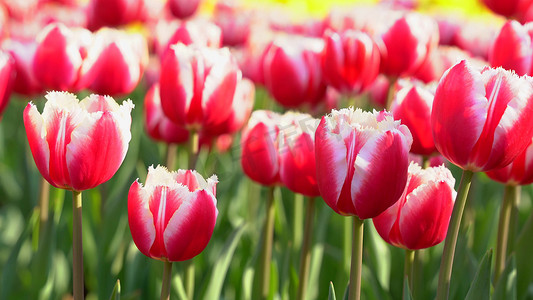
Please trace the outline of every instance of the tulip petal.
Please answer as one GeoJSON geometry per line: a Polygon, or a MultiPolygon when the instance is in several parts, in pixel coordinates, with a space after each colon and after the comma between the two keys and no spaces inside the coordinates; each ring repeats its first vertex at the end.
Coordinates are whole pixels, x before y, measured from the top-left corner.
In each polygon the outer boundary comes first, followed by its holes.
{"type": "Polygon", "coordinates": [[[43,127],[44,120],[34,104],[28,103],[24,111],[24,123],[29,144],[35,162],[39,171],[46,180],[51,184],[55,186],[49,175],[49,168],[50,152],[45,137],[46,131],[43,127]]]}
{"type": "Polygon", "coordinates": [[[150,194],[147,190],[143,189],[141,184],[136,180],[130,188],[128,195],[128,220],[133,239],[138,249],[145,255],[150,257],[150,249],[154,243],[156,237],[156,233],[153,216],[149,208],[150,194]]]}

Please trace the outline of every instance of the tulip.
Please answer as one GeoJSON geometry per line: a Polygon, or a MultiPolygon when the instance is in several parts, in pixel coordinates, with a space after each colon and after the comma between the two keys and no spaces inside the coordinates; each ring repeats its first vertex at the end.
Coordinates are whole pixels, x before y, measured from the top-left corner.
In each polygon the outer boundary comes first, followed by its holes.
{"type": "Polygon", "coordinates": [[[408,13],[397,19],[387,28],[380,34],[383,45],[381,48],[381,60],[380,67],[382,73],[388,76],[397,77],[407,75],[412,75],[423,63],[429,56],[431,52],[438,44],[438,26],[434,20],[428,17],[414,13],[408,13]]]}
{"type": "Polygon", "coordinates": [[[250,30],[253,20],[256,15],[252,10],[247,10],[236,3],[238,1],[217,1],[213,15],[214,21],[222,30],[222,40],[224,45],[232,46],[236,46],[245,44],[250,34],[250,30]]]}
{"type": "Polygon", "coordinates": [[[361,283],[362,254],[363,238],[363,220],[377,216],[398,201],[403,191],[407,181],[408,161],[408,153],[412,143],[412,137],[407,127],[394,120],[391,113],[386,111],[378,112],[364,112],[360,109],[347,108],[349,109],[333,110],[331,114],[323,117],[315,133],[315,147],[317,178],[319,190],[325,202],[337,213],[347,216],[353,216],[352,256],[350,278],[349,299],[359,299],[361,283]]]}
{"type": "Polygon", "coordinates": [[[447,299],[456,242],[463,211],[467,198],[473,172],[486,171],[501,168],[507,165],[527,147],[533,136],[533,119],[529,117],[533,112],[533,78],[526,76],[520,77],[513,73],[500,68],[486,68],[480,71],[474,68],[466,61],[462,61],[448,70],[442,78],[437,88],[432,110],[431,123],[435,144],[440,153],[450,161],[463,169],[463,173],[450,223],[442,257],[437,294],[437,299],[447,299]]]}
{"type": "Polygon", "coordinates": [[[280,121],[281,116],[275,112],[258,110],[253,112],[248,123],[243,130],[241,141],[242,148],[241,165],[245,174],[253,180],[263,185],[273,185],[280,182],[279,167],[279,153],[278,149],[279,141],[279,129],[278,124],[280,121]]]}
{"type": "Polygon", "coordinates": [[[191,130],[197,131],[216,127],[222,124],[231,114],[237,84],[241,79],[241,73],[236,62],[227,48],[219,49],[212,49],[194,45],[186,46],[181,43],[171,47],[163,59],[160,77],[160,92],[162,108],[166,116],[171,120],[191,130]]]}
{"type": "Polygon", "coordinates": [[[188,260],[199,254],[204,250],[211,238],[218,215],[216,193],[217,178],[215,174],[206,180],[194,170],[179,170],[175,172],[169,172],[166,168],[159,166],[155,168],[149,167],[145,187],[137,180],[131,185],[128,196],[128,220],[133,240],[139,250],[146,256],[165,262],[161,299],[167,299],[170,291],[170,283],[172,262],[188,260]]]}
{"type": "Polygon", "coordinates": [[[447,231],[456,193],[454,189],[455,180],[450,171],[444,166],[422,169],[417,163],[412,163],[409,167],[409,175],[406,187],[399,201],[377,217],[373,218],[373,222],[377,231],[386,242],[397,247],[414,250],[429,248],[443,241],[447,231]]]}
{"type": "Polygon", "coordinates": [[[81,69],[81,85],[87,87],[96,93],[112,95],[122,95],[131,93],[140,80],[148,59],[148,51],[145,39],[140,34],[130,34],[116,30],[104,28],[95,33],[94,37],[94,41],[88,50],[86,58],[81,69]]]}
{"type": "Polygon", "coordinates": [[[13,92],[29,96],[42,92],[42,87],[35,77],[33,70],[33,61],[35,52],[37,45],[35,41],[30,41],[26,42],[12,39],[7,39],[2,44],[2,48],[10,54],[14,61],[15,75],[13,86],[13,92]]]}
{"type": "Polygon", "coordinates": [[[533,144],[531,140],[529,146],[520,154],[508,165],[502,168],[486,172],[489,178],[507,185],[527,185],[533,182],[533,144]]]}
{"type": "Polygon", "coordinates": [[[415,73],[413,76],[414,77],[426,83],[434,82],[438,82],[446,70],[462,60],[468,60],[473,64],[477,65],[480,67],[488,66],[488,63],[480,59],[472,57],[468,52],[457,47],[447,46],[440,46],[432,52],[430,56],[415,73]]]}
{"type": "Polygon", "coordinates": [[[33,62],[33,72],[36,78],[45,88],[49,89],[66,91],[71,90],[75,90],[75,86],[79,78],[79,73],[82,63],[82,55],[80,51],[80,45],[74,36],[73,32],[61,23],[54,23],[47,26],[41,31],[37,37],[37,46],[33,62]]]}
{"type": "Polygon", "coordinates": [[[130,130],[131,122],[130,112],[134,106],[130,99],[119,106],[111,97],[95,95],[91,95],[80,101],[73,94],[62,92],[50,92],[45,96],[47,100],[42,116],[34,104],[29,103],[24,111],[24,122],[31,150],[38,169],[44,178],[52,185],[59,188],[77,191],[81,191],[93,188],[111,178],[120,166],[126,154],[131,136],[130,130]]]}
{"type": "Polygon", "coordinates": [[[398,88],[391,107],[391,111],[395,120],[401,120],[402,124],[406,125],[409,129],[413,137],[413,143],[411,149],[411,153],[429,156],[437,151],[434,145],[430,122],[431,118],[431,111],[434,95],[434,87],[429,86],[425,86],[421,83],[417,81],[411,81],[402,79],[398,81],[398,88]]]}
{"type": "Polygon", "coordinates": [[[3,111],[5,110],[9,102],[14,76],[14,63],[10,56],[6,53],[0,50],[0,119],[1,121],[3,111]]]}
{"type": "Polygon", "coordinates": [[[325,40],[325,46],[322,59],[322,68],[325,80],[331,85],[341,92],[358,93],[364,90],[373,83],[379,72],[379,64],[380,56],[378,47],[372,39],[365,33],[349,30],[340,33],[330,32],[326,33],[325,40]]]}
{"type": "Polygon", "coordinates": [[[494,22],[490,23],[491,22],[467,21],[469,22],[463,21],[455,35],[454,41],[456,46],[470,53],[472,56],[487,60],[490,47],[494,39],[497,35],[499,29],[495,26],[494,22]]]}
{"type": "Polygon", "coordinates": [[[102,27],[109,26],[114,27],[128,24],[135,21],[142,21],[147,16],[147,8],[144,0],[90,0],[87,7],[88,21],[88,28],[92,30],[96,30],[102,27]]]}
{"type": "Polygon", "coordinates": [[[320,62],[320,55],[324,46],[322,39],[291,36],[278,36],[273,41],[269,47],[263,61],[263,72],[265,84],[270,93],[278,103],[285,107],[296,107],[306,104],[314,105],[322,99],[326,91],[326,87],[321,73],[320,62]]]}
{"type": "Polygon", "coordinates": [[[499,14],[506,17],[510,17],[514,15],[517,11],[520,2],[526,2],[528,1],[512,0],[482,0],[483,4],[484,4],[491,10],[495,13],[499,14]]]}
{"type": "Polygon", "coordinates": [[[514,70],[519,75],[530,74],[533,55],[533,50],[531,46],[531,39],[525,27],[516,21],[508,21],[501,29],[498,35],[494,40],[489,51],[489,61],[493,67],[502,67],[509,70],[514,70]]]}
{"type": "Polygon", "coordinates": [[[176,17],[176,18],[183,19],[187,18],[195,14],[198,8],[201,1],[199,0],[169,0],[168,2],[168,6],[172,15],[176,17]]]}

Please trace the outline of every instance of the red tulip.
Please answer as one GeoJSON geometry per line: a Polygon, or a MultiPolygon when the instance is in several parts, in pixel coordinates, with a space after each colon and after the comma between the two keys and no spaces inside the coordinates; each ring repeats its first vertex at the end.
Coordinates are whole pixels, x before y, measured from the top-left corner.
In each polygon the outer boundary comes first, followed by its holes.
{"type": "Polygon", "coordinates": [[[215,8],[213,17],[216,24],[221,28],[222,31],[223,45],[234,46],[245,44],[250,34],[250,29],[253,20],[256,16],[252,10],[247,10],[237,5],[236,1],[230,1],[217,1],[215,8]]]}
{"type": "Polygon", "coordinates": [[[123,95],[131,93],[140,80],[148,59],[148,51],[145,38],[138,34],[129,34],[122,31],[104,28],[95,33],[94,37],[94,41],[88,50],[87,57],[84,62],[81,71],[80,85],[84,86],[97,93],[111,95],[123,95]]]}
{"type": "Polygon", "coordinates": [[[373,83],[368,90],[369,99],[373,107],[381,108],[382,109],[385,107],[388,95],[389,87],[390,87],[390,83],[389,79],[385,76],[381,74],[377,76],[376,80],[373,83]]]}
{"type": "Polygon", "coordinates": [[[278,150],[279,142],[279,129],[278,125],[280,121],[281,116],[275,112],[258,110],[253,112],[247,125],[243,130],[241,141],[242,149],[241,163],[244,173],[253,180],[263,185],[272,185],[280,182],[279,167],[279,154],[278,150]]]}
{"type": "Polygon", "coordinates": [[[14,62],[6,52],[0,51],[0,119],[5,108],[6,108],[9,101],[14,77],[14,62]]]}
{"type": "Polygon", "coordinates": [[[288,112],[281,117],[280,128],[280,135],[282,143],[279,150],[280,166],[280,178],[282,183],[291,191],[311,197],[315,197],[320,196],[317,183],[317,176],[315,160],[315,154],[314,137],[318,120],[313,118],[307,114],[296,113],[288,112]]]}
{"type": "Polygon", "coordinates": [[[206,180],[195,171],[187,170],[179,170],[175,172],[170,172],[164,167],[159,166],[155,168],[149,167],[145,187],[137,180],[131,185],[128,196],[128,218],[131,234],[138,249],[145,255],[151,258],[171,262],[188,260],[201,253],[210,241],[218,215],[216,193],[217,177],[214,175],[206,180]]]}
{"type": "Polygon", "coordinates": [[[265,84],[271,94],[278,103],[285,107],[297,107],[305,103],[313,105],[322,100],[325,93],[326,87],[322,77],[320,63],[320,55],[324,46],[323,40],[316,38],[307,38],[295,36],[277,36],[267,50],[263,62],[263,68],[265,84]]]}
{"type": "Polygon", "coordinates": [[[220,48],[222,39],[222,33],[220,28],[212,22],[199,18],[185,21],[175,20],[160,20],[155,27],[155,45],[156,51],[160,57],[165,57],[166,52],[170,50],[170,46],[178,43],[182,43],[186,45],[192,44],[214,48],[220,48]]]}
{"type": "Polygon", "coordinates": [[[315,142],[316,165],[319,190],[325,202],[336,212],[342,215],[354,215],[362,219],[376,217],[397,201],[400,197],[406,184],[409,161],[409,150],[412,143],[412,137],[407,127],[394,120],[391,113],[385,111],[371,113],[358,110],[349,109],[333,110],[331,114],[323,117],[316,131],[315,142]]]}
{"type": "Polygon", "coordinates": [[[379,72],[379,67],[380,55],[378,47],[370,37],[366,33],[350,30],[348,30],[341,33],[327,32],[325,38],[325,46],[322,59],[322,68],[324,77],[327,82],[341,92],[358,93],[364,90],[373,83],[379,72]]]}
{"type": "Polygon", "coordinates": [[[155,83],[148,91],[144,100],[144,114],[145,128],[148,134],[152,139],[165,142],[165,143],[170,144],[174,143],[179,144],[187,142],[189,139],[189,131],[168,119],[163,113],[159,93],[159,84],[155,83]]]}
{"type": "Polygon", "coordinates": [[[454,189],[455,180],[450,171],[444,166],[422,169],[416,164],[410,164],[409,169],[409,175],[406,187],[399,201],[377,217],[373,218],[373,222],[377,231],[386,242],[395,246],[412,250],[416,250],[431,247],[443,241],[446,236],[451,214],[453,209],[456,193],[454,189]]]}
{"type": "Polygon", "coordinates": [[[495,25],[494,22],[481,22],[469,21],[461,23],[460,29],[456,33],[454,41],[455,41],[455,45],[462,49],[468,51],[473,56],[487,60],[490,47],[499,30],[495,25]]]}
{"type": "Polygon", "coordinates": [[[491,10],[496,13],[506,17],[512,17],[517,11],[520,2],[526,2],[528,1],[516,0],[482,0],[483,3],[491,10]]]}
{"type": "Polygon", "coordinates": [[[75,86],[79,78],[79,73],[82,63],[81,47],[73,32],[61,23],[54,23],[47,26],[41,31],[37,37],[37,46],[33,62],[33,71],[37,80],[47,89],[67,91],[68,90],[75,90],[75,86]]]}
{"type": "Polygon", "coordinates": [[[433,135],[436,146],[440,153],[453,163],[462,168],[473,172],[490,170],[504,167],[508,164],[527,147],[533,135],[533,78],[526,76],[520,77],[513,73],[500,68],[486,68],[481,71],[473,68],[467,61],[462,61],[447,71],[438,85],[433,103],[431,120],[433,135]]]}
{"type": "Polygon", "coordinates": [[[44,178],[52,185],[56,187],[76,191],[80,191],[93,188],[111,178],[120,166],[126,154],[131,136],[130,128],[131,124],[131,111],[134,106],[130,99],[119,106],[112,97],[92,95],[79,102],[75,95],[63,92],[49,92],[46,97],[47,101],[41,116],[34,104],[29,103],[24,111],[24,123],[31,151],[38,169],[44,178]]]}
{"type": "Polygon", "coordinates": [[[187,18],[195,14],[198,8],[201,1],[199,0],[169,0],[168,3],[169,8],[172,15],[176,17],[176,18],[183,19],[187,18]]]}
{"type": "Polygon", "coordinates": [[[404,75],[412,75],[424,62],[429,56],[431,52],[438,44],[438,26],[434,20],[428,17],[414,13],[408,13],[399,18],[380,35],[383,42],[383,47],[381,47],[381,72],[386,75],[396,77],[404,75]]]}
{"type": "Polygon", "coordinates": [[[525,27],[516,21],[508,21],[501,29],[498,35],[494,40],[489,51],[489,62],[494,67],[502,67],[508,70],[514,70],[518,75],[522,75],[530,73],[531,69],[533,54],[531,39],[525,27]]]}
{"type": "Polygon", "coordinates": [[[526,149],[520,154],[508,165],[500,169],[496,169],[491,171],[486,172],[489,178],[502,183],[509,185],[527,185],[533,182],[533,140],[526,149]]]}
{"type": "Polygon", "coordinates": [[[124,25],[137,21],[142,21],[146,18],[147,12],[147,8],[145,4],[145,0],[90,0],[87,8],[88,20],[88,28],[92,30],[96,30],[102,27],[108,26],[113,27],[124,25]]]}
{"type": "Polygon", "coordinates": [[[438,82],[446,70],[462,60],[468,59],[472,63],[477,65],[480,67],[488,66],[488,63],[478,58],[474,58],[467,52],[457,47],[447,46],[438,46],[431,54],[430,56],[415,73],[413,76],[414,77],[423,81],[426,83],[434,82],[438,82]]]}
{"type": "MultiPolygon", "coordinates": [[[[445,164],[447,164],[447,160],[441,155],[435,155],[428,158],[429,160],[429,167],[436,167],[445,164]]],[[[423,163],[423,157],[424,156],[411,153],[409,155],[409,159],[411,163],[416,163],[420,165],[424,164],[423,163]]]]}
{"type": "Polygon", "coordinates": [[[234,59],[227,48],[219,49],[213,49],[194,45],[186,46],[181,43],[171,47],[163,59],[160,78],[160,92],[162,107],[166,116],[173,121],[190,129],[197,130],[219,126],[228,119],[232,111],[232,104],[234,100],[237,83],[241,80],[241,73],[234,59]]]}
{"type": "Polygon", "coordinates": [[[13,86],[13,91],[20,94],[27,95],[33,95],[41,92],[42,88],[35,76],[33,72],[33,60],[37,44],[33,41],[26,42],[10,39],[8,39],[2,43],[2,48],[9,52],[14,61],[15,75],[13,86]]]}
{"type": "Polygon", "coordinates": [[[426,155],[430,155],[437,151],[434,143],[431,128],[431,112],[435,90],[434,86],[426,86],[417,81],[411,81],[402,79],[398,81],[396,93],[391,107],[391,111],[395,120],[401,120],[402,124],[406,125],[409,129],[413,137],[413,143],[410,151],[415,154],[426,155]]]}

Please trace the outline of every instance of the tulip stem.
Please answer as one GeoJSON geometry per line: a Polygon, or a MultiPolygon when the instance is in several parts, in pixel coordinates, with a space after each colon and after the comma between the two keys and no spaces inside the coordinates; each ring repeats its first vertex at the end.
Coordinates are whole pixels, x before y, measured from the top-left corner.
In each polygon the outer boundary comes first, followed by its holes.
{"type": "Polygon", "coordinates": [[[495,270],[494,277],[494,283],[497,283],[499,278],[505,267],[506,257],[507,248],[509,240],[509,233],[511,217],[511,212],[516,201],[515,200],[518,196],[517,189],[515,185],[506,185],[505,187],[503,200],[502,205],[500,209],[500,215],[499,219],[497,240],[496,251],[495,270]]]}
{"type": "MultiPolygon", "coordinates": [[[[417,251],[406,249],[405,252],[404,273],[404,287],[406,286],[405,282],[407,279],[407,285],[411,291],[411,295],[412,294],[413,284],[413,278],[414,262],[415,252],[417,251]]],[[[403,294],[404,296],[405,294],[405,290],[403,294]]]]}
{"type": "Polygon", "coordinates": [[[428,156],[426,155],[422,155],[422,168],[425,169],[429,168],[430,166],[430,161],[428,156]]]}
{"type": "Polygon", "coordinates": [[[349,300],[360,300],[361,280],[362,260],[363,248],[363,244],[364,220],[359,219],[357,216],[353,216],[353,230],[352,247],[351,268],[350,272],[349,295],[349,300]]]}
{"type": "Polygon", "coordinates": [[[175,169],[176,159],[177,149],[177,145],[175,144],[167,144],[166,162],[166,166],[168,170],[173,170],[175,169]]]}
{"type": "Polygon", "coordinates": [[[81,192],[77,191],[73,191],[73,296],[74,300],[80,300],[84,298],[84,290],[83,267],[83,259],[82,236],[82,199],[81,192]]]}
{"type": "Polygon", "coordinates": [[[192,300],[194,296],[195,275],[195,267],[194,263],[192,259],[185,261],[185,276],[184,281],[187,297],[188,299],[192,300]]]}
{"type": "Polygon", "coordinates": [[[294,193],[294,202],[293,235],[293,245],[294,249],[300,249],[302,245],[302,241],[303,223],[303,214],[304,196],[298,193],[294,193]]]}
{"type": "Polygon", "coordinates": [[[267,299],[269,294],[270,284],[270,269],[272,253],[273,234],[274,224],[275,211],[274,202],[274,191],[275,187],[269,187],[267,200],[266,207],[266,217],[264,226],[263,239],[263,243],[261,259],[260,285],[261,299],[267,299]]]}
{"type": "Polygon", "coordinates": [[[463,170],[463,172],[456,199],[452,213],[445,241],[443,253],[441,261],[437,291],[437,300],[441,300],[448,299],[451,276],[455,249],[459,230],[463,213],[471,183],[473,174],[473,171],[463,170]]]}
{"type": "Polygon", "coordinates": [[[385,110],[390,111],[394,96],[395,87],[397,79],[396,77],[390,77],[388,78],[389,82],[389,87],[387,95],[385,110]]]}
{"type": "Polygon", "coordinates": [[[346,274],[349,274],[349,268],[351,264],[351,254],[352,234],[353,230],[352,229],[352,225],[353,221],[349,218],[343,218],[344,222],[343,223],[343,262],[344,270],[346,274]]]}
{"type": "Polygon", "coordinates": [[[39,233],[42,234],[47,225],[49,212],[49,201],[50,185],[44,177],[42,177],[41,180],[40,184],[39,197],[39,212],[40,216],[39,229],[39,233]]]}
{"type": "Polygon", "coordinates": [[[191,131],[191,137],[189,147],[190,145],[189,152],[189,169],[192,170],[196,168],[196,165],[199,154],[199,135],[197,131],[191,131]]]}
{"type": "Polygon", "coordinates": [[[162,300],[166,300],[170,299],[170,290],[172,274],[172,262],[168,261],[165,261],[164,264],[163,276],[162,281],[161,295],[160,299],[162,300]]]}
{"type": "Polygon", "coordinates": [[[506,252],[509,256],[514,250],[515,241],[518,230],[518,206],[520,202],[521,194],[521,186],[517,185],[515,188],[515,197],[513,198],[513,202],[510,215],[510,221],[508,239],[507,246],[507,250],[506,252]]]}
{"type": "Polygon", "coordinates": [[[310,266],[312,236],[314,216],[315,202],[315,197],[310,197],[307,203],[306,214],[306,218],[304,230],[303,243],[301,251],[299,277],[300,282],[299,282],[297,299],[303,300],[306,299],[306,292],[308,283],[309,271],[309,264],[310,266]]]}

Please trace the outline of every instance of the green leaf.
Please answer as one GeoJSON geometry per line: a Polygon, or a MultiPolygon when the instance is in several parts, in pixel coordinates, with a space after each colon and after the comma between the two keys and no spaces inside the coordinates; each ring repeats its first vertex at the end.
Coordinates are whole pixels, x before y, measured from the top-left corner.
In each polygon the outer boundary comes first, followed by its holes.
{"type": "Polygon", "coordinates": [[[517,279],[516,260],[514,254],[513,254],[508,258],[506,266],[496,285],[493,297],[494,300],[498,300],[517,299],[517,279]]]}
{"type": "Polygon", "coordinates": [[[231,261],[236,248],[240,240],[246,226],[242,224],[235,229],[231,235],[227,240],[223,248],[219,257],[215,263],[212,271],[210,280],[208,284],[208,287],[203,298],[206,299],[221,299],[220,295],[225,278],[231,261]]]}
{"type": "Polygon", "coordinates": [[[334,286],[332,281],[330,281],[329,287],[328,300],[336,300],[336,298],[334,286]]]}
{"type": "Polygon", "coordinates": [[[345,289],[343,297],[343,300],[348,300],[349,298],[349,290],[350,286],[349,283],[348,283],[345,289]]]}
{"type": "Polygon", "coordinates": [[[117,281],[115,285],[111,295],[109,299],[112,300],[120,300],[121,288],[120,281],[118,278],[117,281]]]}
{"type": "Polygon", "coordinates": [[[517,293],[518,299],[523,299],[527,294],[529,286],[533,280],[533,260],[531,257],[531,249],[533,249],[533,214],[530,215],[519,236],[514,247],[516,255],[517,271],[517,293]]]}
{"type": "Polygon", "coordinates": [[[490,295],[491,285],[491,271],[492,253],[492,249],[489,249],[483,257],[475,276],[473,281],[467,294],[465,300],[489,299],[490,295]]]}
{"type": "MultiPolygon", "coordinates": [[[[405,278],[403,288],[403,295],[402,299],[405,300],[412,300],[411,292],[409,288],[409,284],[407,278],[405,278]]],[[[482,298],[485,299],[489,299],[487,298],[482,298]]]]}

